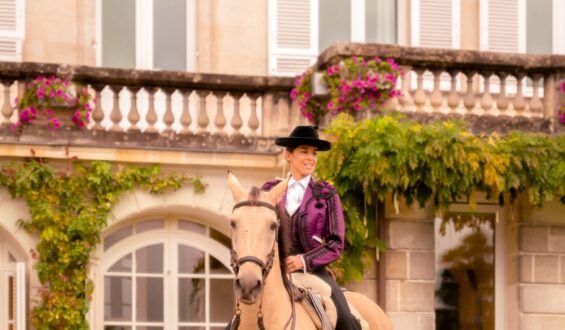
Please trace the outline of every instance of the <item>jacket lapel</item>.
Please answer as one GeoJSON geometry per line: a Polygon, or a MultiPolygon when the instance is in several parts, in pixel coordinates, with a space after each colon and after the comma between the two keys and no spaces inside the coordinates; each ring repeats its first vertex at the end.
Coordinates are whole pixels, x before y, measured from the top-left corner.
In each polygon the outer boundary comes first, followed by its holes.
{"type": "Polygon", "coordinates": [[[299,213],[297,214],[301,214],[307,211],[306,208],[308,200],[312,197],[312,190],[314,183],[314,179],[311,177],[306,189],[305,193],[298,210],[299,213]]]}

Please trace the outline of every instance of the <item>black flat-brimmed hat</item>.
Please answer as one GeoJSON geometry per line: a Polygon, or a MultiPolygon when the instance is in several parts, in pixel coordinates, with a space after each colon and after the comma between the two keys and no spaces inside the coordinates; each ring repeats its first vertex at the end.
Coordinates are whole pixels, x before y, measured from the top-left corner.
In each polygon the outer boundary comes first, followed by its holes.
{"type": "Polygon", "coordinates": [[[326,151],[331,149],[331,143],[328,141],[320,139],[317,133],[317,126],[296,126],[293,130],[288,137],[281,137],[275,139],[275,144],[279,146],[286,147],[297,147],[301,145],[305,145],[317,147],[318,151],[326,151]]]}

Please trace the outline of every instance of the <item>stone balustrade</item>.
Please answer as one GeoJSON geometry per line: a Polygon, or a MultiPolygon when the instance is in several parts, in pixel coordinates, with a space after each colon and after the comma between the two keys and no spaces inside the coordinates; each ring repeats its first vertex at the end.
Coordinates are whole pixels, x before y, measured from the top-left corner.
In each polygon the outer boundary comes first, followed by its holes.
{"type": "MultiPolygon", "coordinates": [[[[64,144],[80,140],[89,145],[200,150],[204,149],[227,150],[244,146],[243,151],[272,152],[272,136],[286,135],[294,125],[307,122],[300,115],[296,105],[291,103],[289,93],[293,86],[293,79],[286,77],[270,77],[121,69],[37,63],[0,62],[0,82],[4,88],[0,95],[0,142],[15,143],[24,141],[41,143],[64,144]],[[18,116],[12,101],[22,93],[26,83],[39,75],[57,75],[89,88],[95,100],[91,123],[84,137],[73,140],[57,141],[62,135],[28,130],[26,137],[16,136],[8,128],[18,116]]],[[[394,58],[405,72],[398,84],[403,93],[401,97],[390,100],[383,106],[389,110],[404,112],[425,121],[447,118],[462,118],[477,132],[506,132],[513,129],[519,129],[552,133],[561,126],[555,123],[562,96],[559,90],[559,81],[565,77],[565,56],[552,55],[548,56],[438,49],[430,49],[371,44],[341,43],[333,46],[320,54],[315,68],[320,71],[346,57],[354,56],[394,58]]]]}

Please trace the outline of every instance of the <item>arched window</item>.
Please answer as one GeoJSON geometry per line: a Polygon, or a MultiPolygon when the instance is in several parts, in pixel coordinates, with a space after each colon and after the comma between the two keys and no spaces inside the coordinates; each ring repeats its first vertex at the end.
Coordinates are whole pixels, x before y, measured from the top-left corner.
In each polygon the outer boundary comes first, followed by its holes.
{"type": "Polygon", "coordinates": [[[17,253],[7,234],[0,229],[0,329],[23,330],[26,328],[26,319],[25,312],[26,308],[25,283],[25,263],[22,256],[17,253]]]}
{"type": "Polygon", "coordinates": [[[155,219],[142,221],[119,228],[104,238],[103,246],[104,251],[99,268],[100,274],[97,278],[98,295],[95,299],[100,321],[104,329],[137,330],[176,329],[180,330],[213,329],[223,329],[232,316],[233,308],[233,275],[229,265],[229,238],[210,227],[186,220],[174,219],[155,219]]]}

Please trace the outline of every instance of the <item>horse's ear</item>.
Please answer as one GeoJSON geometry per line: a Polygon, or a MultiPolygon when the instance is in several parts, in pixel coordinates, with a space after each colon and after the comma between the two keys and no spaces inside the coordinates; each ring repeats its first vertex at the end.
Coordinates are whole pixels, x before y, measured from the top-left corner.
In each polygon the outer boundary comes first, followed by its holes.
{"type": "Polygon", "coordinates": [[[232,171],[228,171],[228,184],[232,193],[235,202],[238,202],[244,199],[248,194],[243,188],[236,177],[230,172],[232,171]]]}
{"type": "Polygon", "coordinates": [[[270,190],[269,191],[265,193],[265,199],[269,202],[273,204],[276,204],[286,189],[287,188],[289,179],[288,178],[280,182],[270,190]]]}

